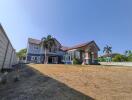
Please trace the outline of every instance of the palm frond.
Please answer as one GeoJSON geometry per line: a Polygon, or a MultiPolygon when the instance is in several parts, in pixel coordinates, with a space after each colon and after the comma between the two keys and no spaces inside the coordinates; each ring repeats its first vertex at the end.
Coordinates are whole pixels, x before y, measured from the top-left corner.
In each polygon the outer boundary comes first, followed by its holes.
{"type": "Polygon", "coordinates": [[[43,41],[47,40],[46,39],[46,37],[44,37],[40,40],[43,41]]]}
{"type": "Polygon", "coordinates": [[[106,48],[105,46],[103,52],[106,52],[104,53],[108,54],[112,53],[112,47],[111,47],[107,45],[106,44],[106,48]]]}
{"type": "Polygon", "coordinates": [[[49,35],[47,37],[48,41],[50,39],[52,39],[52,37],[53,36],[49,35]]]}
{"type": "Polygon", "coordinates": [[[47,48],[47,49],[52,47],[57,45],[56,44],[56,43],[54,38],[50,35],[46,36],[48,37],[43,37],[41,40],[41,42],[43,46],[43,47],[47,48]]]}

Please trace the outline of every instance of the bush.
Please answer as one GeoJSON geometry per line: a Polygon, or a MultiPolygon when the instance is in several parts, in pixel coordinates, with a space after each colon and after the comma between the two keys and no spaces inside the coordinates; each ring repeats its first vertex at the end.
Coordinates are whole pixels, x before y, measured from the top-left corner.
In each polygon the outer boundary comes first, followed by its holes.
{"type": "Polygon", "coordinates": [[[117,62],[129,61],[128,60],[128,58],[126,56],[118,54],[118,55],[115,56],[112,60],[112,61],[117,62]]]}
{"type": "Polygon", "coordinates": [[[131,53],[128,57],[128,61],[132,62],[132,55],[131,53]]]}
{"type": "Polygon", "coordinates": [[[73,60],[73,64],[82,64],[82,61],[78,60],[80,59],[74,58],[73,60]]]}
{"type": "Polygon", "coordinates": [[[103,57],[99,57],[98,60],[100,62],[106,62],[105,58],[103,57]]]}

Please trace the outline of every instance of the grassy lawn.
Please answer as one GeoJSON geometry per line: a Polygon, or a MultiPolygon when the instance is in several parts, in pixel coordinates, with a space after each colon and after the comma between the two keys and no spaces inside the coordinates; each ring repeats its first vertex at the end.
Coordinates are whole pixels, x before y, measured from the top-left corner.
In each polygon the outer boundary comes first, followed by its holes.
{"type": "Polygon", "coordinates": [[[16,83],[10,82],[7,84],[3,86],[0,85],[0,94],[0,98],[3,100],[55,100],[130,100],[132,97],[132,68],[130,67],[122,67],[118,66],[118,67],[113,66],[107,67],[109,66],[96,66],[92,65],[92,66],[88,65],[84,66],[78,65],[54,65],[34,64],[30,64],[20,69],[20,76],[21,80],[20,81],[16,83]]]}

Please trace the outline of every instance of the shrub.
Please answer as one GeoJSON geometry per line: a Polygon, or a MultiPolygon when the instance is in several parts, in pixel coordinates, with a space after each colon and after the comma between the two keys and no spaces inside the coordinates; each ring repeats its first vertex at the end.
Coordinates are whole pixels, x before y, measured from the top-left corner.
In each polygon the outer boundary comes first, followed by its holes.
{"type": "Polygon", "coordinates": [[[128,57],[128,61],[132,62],[132,55],[131,53],[128,57]]]}
{"type": "Polygon", "coordinates": [[[80,59],[74,58],[73,60],[73,64],[82,64],[82,61],[78,60],[80,59]]]}
{"type": "Polygon", "coordinates": [[[98,60],[100,62],[106,62],[105,58],[103,57],[99,57],[98,60]]]}
{"type": "Polygon", "coordinates": [[[117,62],[129,61],[128,60],[128,58],[126,56],[118,54],[118,55],[115,56],[112,60],[112,61],[117,62]]]}
{"type": "MultiPolygon", "coordinates": [[[[98,60],[100,62],[107,62],[108,60],[108,58],[106,57],[99,57],[98,60]]],[[[110,58],[109,57],[109,59],[110,59],[110,58]]]]}

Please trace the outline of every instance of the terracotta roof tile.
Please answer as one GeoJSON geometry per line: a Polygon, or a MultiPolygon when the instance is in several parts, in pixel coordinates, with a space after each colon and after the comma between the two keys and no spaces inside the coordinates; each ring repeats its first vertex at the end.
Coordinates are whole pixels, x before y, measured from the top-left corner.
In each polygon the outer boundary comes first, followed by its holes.
{"type": "Polygon", "coordinates": [[[76,49],[87,45],[91,43],[92,42],[94,41],[90,41],[88,42],[82,43],[69,48],[66,50],[76,49]]]}
{"type": "Polygon", "coordinates": [[[60,49],[64,51],[65,51],[70,48],[65,46],[64,47],[63,45],[60,49]]]}
{"type": "MultiPolygon", "coordinates": [[[[64,51],[68,50],[75,49],[82,47],[94,42],[96,44],[94,41],[91,41],[87,42],[73,46],[74,47],[70,47],[62,46],[60,49],[64,51]]],[[[30,38],[28,38],[28,42],[35,44],[40,44],[41,42],[41,40],[34,39],[30,38]]],[[[96,45],[99,50],[100,50],[98,46],[96,45]]],[[[57,41],[56,38],[55,40],[57,41]]],[[[59,43],[59,42],[58,41],[58,43],[59,43]]]]}

